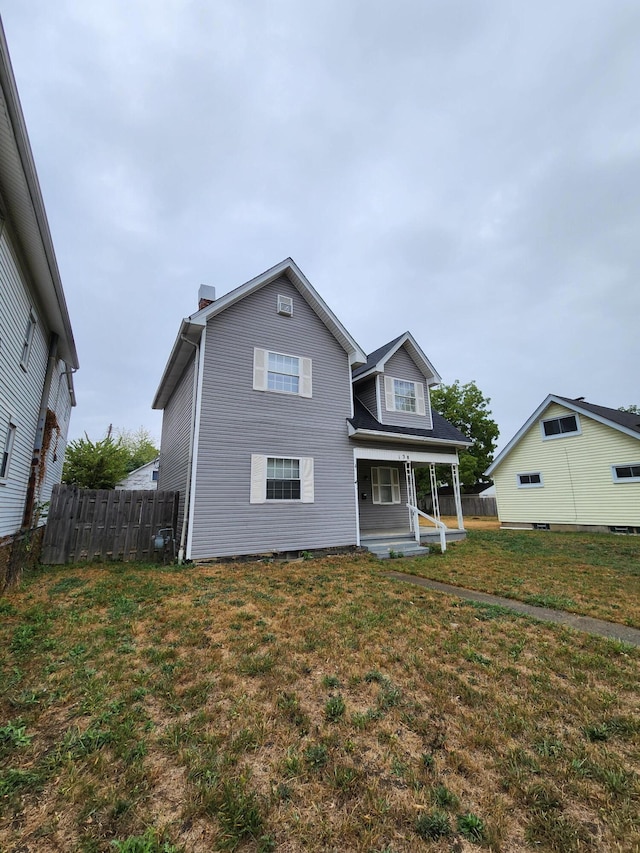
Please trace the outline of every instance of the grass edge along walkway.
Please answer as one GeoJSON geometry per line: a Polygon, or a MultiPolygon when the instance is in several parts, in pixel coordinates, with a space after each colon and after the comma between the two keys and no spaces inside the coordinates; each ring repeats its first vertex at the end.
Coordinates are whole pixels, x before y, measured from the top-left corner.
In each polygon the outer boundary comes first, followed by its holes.
{"type": "Polygon", "coordinates": [[[577,630],[613,639],[640,647],[640,630],[632,627],[554,609],[531,605],[515,600],[464,588],[397,571],[384,572],[385,577],[420,586],[475,602],[507,608],[539,620],[551,622],[573,628],[577,630]]]}

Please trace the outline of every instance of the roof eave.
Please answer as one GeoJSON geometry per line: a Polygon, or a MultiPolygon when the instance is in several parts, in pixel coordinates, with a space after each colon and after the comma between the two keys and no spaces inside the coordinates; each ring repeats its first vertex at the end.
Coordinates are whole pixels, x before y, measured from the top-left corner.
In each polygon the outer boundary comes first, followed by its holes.
{"type": "Polygon", "coordinates": [[[7,168],[2,170],[0,192],[6,211],[8,221],[20,245],[24,259],[29,268],[31,283],[50,329],[59,336],[59,357],[75,370],[79,367],[77,352],[43,200],[3,28],[0,20],[0,94],[5,107],[6,134],[2,152],[7,168]]]}
{"type": "Polygon", "coordinates": [[[453,440],[428,437],[409,434],[393,433],[383,431],[363,429],[354,427],[349,422],[348,427],[348,433],[350,438],[371,441],[380,440],[391,441],[397,443],[416,443],[432,445],[432,444],[443,445],[451,447],[463,448],[471,446],[472,442],[465,442],[453,440]]]}
{"type": "Polygon", "coordinates": [[[195,321],[191,318],[184,318],[182,322],[157,390],[152,405],[152,409],[164,409],[172,394],[199,341],[206,324],[199,321],[195,321]]]}

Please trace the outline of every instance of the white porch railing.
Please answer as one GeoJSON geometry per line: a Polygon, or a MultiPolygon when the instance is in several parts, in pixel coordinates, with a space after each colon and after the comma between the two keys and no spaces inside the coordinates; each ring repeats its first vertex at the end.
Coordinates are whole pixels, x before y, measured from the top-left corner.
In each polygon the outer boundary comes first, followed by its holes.
{"type": "Polygon", "coordinates": [[[413,518],[413,525],[415,538],[419,545],[420,542],[420,527],[419,518],[422,517],[433,523],[439,531],[441,548],[442,552],[446,552],[446,533],[447,527],[443,522],[430,516],[419,509],[414,505],[407,503],[407,507],[412,514],[413,518]]]}

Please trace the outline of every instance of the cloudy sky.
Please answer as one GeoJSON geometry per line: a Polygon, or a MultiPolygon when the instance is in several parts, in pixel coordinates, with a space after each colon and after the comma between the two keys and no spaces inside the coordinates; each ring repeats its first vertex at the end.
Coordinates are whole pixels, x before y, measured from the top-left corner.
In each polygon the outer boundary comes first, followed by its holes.
{"type": "Polygon", "coordinates": [[[3,0],[2,15],[72,320],[81,366],[70,436],[101,437],[109,423],[132,430],[144,425],[159,439],[161,416],[149,408],[182,317],[195,311],[199,283],[215,285],[219,296],[290,255],[363,348],[369,352],[409,328],[446,382],[474,380],[488,397],[504,445],[550,391],[614,407],[640,402],[640,4],[635,0],[541,0],[535,4],[493,0],[63,0],[3,0]]]}

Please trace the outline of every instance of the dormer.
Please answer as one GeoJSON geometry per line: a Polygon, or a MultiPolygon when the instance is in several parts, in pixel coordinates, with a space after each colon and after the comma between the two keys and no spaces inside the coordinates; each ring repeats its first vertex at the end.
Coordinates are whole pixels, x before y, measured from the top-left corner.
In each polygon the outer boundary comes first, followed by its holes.
{"type": "Polygon", "coordinates": [[[381,424],[410,427],[418,429],[433,429],[433,423],[430,404],[429,387],[439,384],[442,380],[409,331],[369,355],[366,364],[353,371],[354,394],[381,424]]]}

